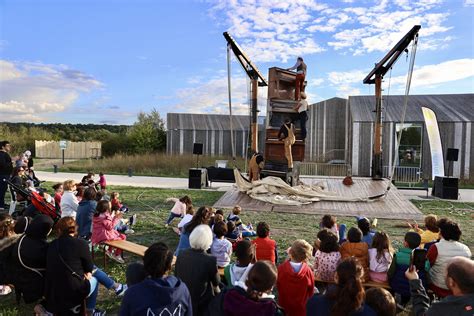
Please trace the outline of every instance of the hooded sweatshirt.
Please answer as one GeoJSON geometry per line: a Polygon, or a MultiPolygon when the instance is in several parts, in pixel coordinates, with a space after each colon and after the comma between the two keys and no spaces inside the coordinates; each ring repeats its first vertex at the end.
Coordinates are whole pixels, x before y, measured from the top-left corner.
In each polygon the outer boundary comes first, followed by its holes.
{"type": "Polygon", "coordinates": [[[26,303],[30,303],[35,301],[42,297],[43,293],[47,251],[48,248],[47,237],[53,225],[53,220],[48,215],[40,214],[34,218],[32,222],[28,227],[25,233],[13,247],[11,260],[12,274],[12,282],[15,287],[17,292],[22,293],[26,303]]]}
{"type": "Polygon", "coordinates": [[[340,248],[341,258],[343,260],[349,257],[353,256],[357,259],[364,269],[364,273],[365,281],[369,281],[369,263],[368,244],[365,242],[351,242],[347,241],[342,244],[340,248]]]}
{"type": "Polygon", "coordinates": [[[225,239],[214,238],[210,250],[211,250],[211,254],[216,257],[218,267],[226,267],[230,262],[230,257],[232,254],[232,246],[231,242],[224,238],[225,239]]]}
{"type": "Polygon", "coordinates": [[[93,219],[92,242],[92,244],[96,244],[100,243],[104,241],[117,240],[123,239],[118,231],[114,228],[120,220],[116,217],[112,217],[111,213],[103,213],[98,216],[94,216],[93,219]]]}
{"type": "Polygon", "coordinates": [[[78,232],[79,236],[89,236],[92,232],[92,223],[93,215],[97,206],[97,202],[92,200],[81,200],[77,209],[76,220],[78,227],[78,232]]]}
{"type": "Polygon", "coordinates": [[[237,316],[256,315],[263,316],[284,315],[278,307],[274,300],[270,298],[266,298],[257,300],[250,298],[245,290],[237,286],[231,289],[224,294],[223,304],[223,308],[224,312],[223,315],[228,316],[237,316]]]}
{"type": "Polygon", "coordinates": [[[192,316],[192,307],[190,294],[185,284],[179,279],[173,276],[153,279],[149,278],[129,288],[126,292],[122,302],[119,315],[122,316],[135,315],[139,316],[164,315],[169,315],[192,316]]]}
{"type": "Polygon", "coordinates": [[[314,277],[312,269],[307,264],[303,262],[298,272],[295,272],[289,260],[287,260],[278,267],[278,277],[277,281],[278,297],[278,303],[285,311],[286,315],[293,316],[306,316],[306,304],[308,300],[314,293],[314,277]]]}

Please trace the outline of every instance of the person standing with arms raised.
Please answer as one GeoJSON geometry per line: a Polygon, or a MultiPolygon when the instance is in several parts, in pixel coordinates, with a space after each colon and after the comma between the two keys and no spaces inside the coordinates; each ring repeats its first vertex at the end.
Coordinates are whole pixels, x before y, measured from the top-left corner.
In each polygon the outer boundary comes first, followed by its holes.
{"type": "Polygon", "coordinates": [[[304,82],[305,80],[307,67],[303,60],[304,59],[300,56],[299,56],[296,63],[293,67],[286,69],[290,71],[296,69],[295,88],[295,100],[299,101],[300,99],[300,92],[304,92],[304,82]]]}
{"type": "Polygon", "coordinates": [[[5,194],[7,190],[7,183],[4,181],[10,179],[10,175],[11,175],[13,170],[13,166],[11,157],[9,153],[11,149],[11,144],[7,141],[1,141],[0,144],[0,210],[4,209],[6,208],[4,198],[5,198],[5,194]]]}

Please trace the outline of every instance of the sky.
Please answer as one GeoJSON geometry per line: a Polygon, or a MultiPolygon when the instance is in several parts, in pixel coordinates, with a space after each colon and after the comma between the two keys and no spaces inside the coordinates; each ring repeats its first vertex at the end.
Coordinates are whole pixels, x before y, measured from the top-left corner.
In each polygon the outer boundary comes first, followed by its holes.
{"type": "MultiPolygon", "coordinates": [[[[412,94],[474,93],[474,0],[297,0],[287,1],[265,0],[45,0],[0,0],[0,121],[44,123],[48,122],[114,124],[133,124],[139,112],[149,112],[155,107],[165,120],[167,112],[212,113],[228,114],[226,43],[222,33],[228,30],[266,78],[270,67],[290,68],[301,55],[307,64],[308,102],[313,103],[334,97],[374,94],[374,85],[363,85],[362,81],[380,59],[416,24],[421,25],[411,90],[412,94]]],[[[233,56],[231,67],[232,103],[233,113],[248,114],[249,80],[233,56]]],[[[404,54],[384,79],[384,94],[404,94],[409,60],[404,54]]],[[[259,108],[265,112],[267,89],[259,87],[259,108]]]]}

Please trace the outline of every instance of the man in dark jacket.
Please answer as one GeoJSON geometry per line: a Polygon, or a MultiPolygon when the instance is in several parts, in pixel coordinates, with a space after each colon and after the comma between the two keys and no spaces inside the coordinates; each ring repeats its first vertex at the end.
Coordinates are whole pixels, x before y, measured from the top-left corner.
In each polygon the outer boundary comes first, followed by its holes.
{"type": "Polygon", "coordinates": [[[13,170],[12,160],[9,154],[11,147],[9,141],[1,141],[0,144],[0,209],[5,209],[5,203],[4,199],[7,188],[7,183],[3,180],[9,180],[13,170]]]}
{"type": "Polygon", "coordinates": [[[415,269],[413,271],[407,270],[405,274],[410,283],[410,287],[413,304],[413,311],[415,316],[424,315],[430,316],[457,315],[473,316],[474,312],[474,261],[463,257],[454,257],[447,268],[446,283],[453,294],[438,302],[433,303],[430,307],[430,301],[415,269]]]}
{"type": "Polygon", "coordinates": [[[192,307],[190,294],[185,284],[179,278],[167,274],[171,271],[171,266],[173,258],[173,254],[165,243],[159,242],[154,244],[147,249],[143,260],[145,271],[151,276],[141,282],[128,289],[122,301],[120,312],[120,316],[142,315],[146,316],[157,315],[173,315],[192,316],[192,307]]]}
{"type": "Polygon", "coordinates": [[[12,273],[12,282],[15,287],[18,296],[22,295],[25,302],[30,304],[37,301],[44,295],[45,273],[48,244],[46,239],[50,232],[53,225],[53,220],[47,215],[40,214],[36,216],[26,230],[25,235],[20,238],[18,242],[13,248],[11,261],[12,273]]]}

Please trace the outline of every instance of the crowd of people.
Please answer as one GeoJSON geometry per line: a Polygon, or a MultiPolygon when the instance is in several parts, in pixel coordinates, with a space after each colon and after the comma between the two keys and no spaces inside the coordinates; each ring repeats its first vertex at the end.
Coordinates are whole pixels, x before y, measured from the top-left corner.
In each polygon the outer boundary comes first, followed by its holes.
{"type": "MultiPolygon", "coordinates": [[[[18,302],[35,303],[35,315],[103,315],[107,312],[96,307],[99,284],[114,293],[121,302],[120,315],[294,315],[394,315],[410,304],[414,315],[471,315],[474,308],[474,266],[470,249],[460,241],[462,231],[457,222],[431,214],[425,217],[424,229],[410,222],[402,246],[395,251],[388,233],[377,229],[376,222],[359,216],[350,227],[338,223],[335,217],[328,215],[322,216],[314,241],[294,240],[288,248],[272,239],[270,223],[258,222],[254,231],[252,224],[243,224],[241,207],[236,205],[226,216],[225,211],[204,206],[194,209],[191,197],[170,198],[165,201],[173,204],[164,226],[169,227],[178,218],[179,243],[175,250],[162,242],[153,243],[146,251],[142,262],[134,262],[125,267],[126,283],[118,283],[93,263],[92,256],[94,246],[108,240],[123,240],[132,233],[136,218],[121,201],[117,191],[108,195],[105,175],[101,172],[99,181],[94,180],[94,174],[87,174],[79,184],[71,179],[54,185],[54,196],[44,199],[59,210],[62,218],[56,219],[38,210],[21,214],[15,218],[6,212],[0,213],[0,294],[8,295],[13,289],[18,302]]],[[[106,254],[119,263],[124,263],[120,249],[108,248],[106,254]]],[[[22,173],[16,173],[12,175],[23,178],[22,173]]]]}

